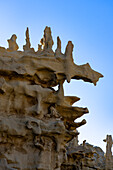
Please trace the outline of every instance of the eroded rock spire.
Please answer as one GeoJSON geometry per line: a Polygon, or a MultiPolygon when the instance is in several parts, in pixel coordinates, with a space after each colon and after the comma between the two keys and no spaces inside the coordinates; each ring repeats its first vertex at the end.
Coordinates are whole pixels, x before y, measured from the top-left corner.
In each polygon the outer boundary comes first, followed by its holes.
{"type": "Polygon", "coordinates": [[[51,28],[47,26],[46,27],[44,31],[44,35],[40,42],[41,42],[41,43],[43,46],[44,50],[47,49],[52,49],[53,44],[54,44],[51,33],[51,28]]]}
{"type": "Polygon", "coordinates": [[[29,28],[27,26],[26,32],[25,36],[26,34],[26,45],[23,46],[24,51],[25,51],[29,50],[31,45],[29,35],[29,28]]]}
{"type": "Polygon", "coordinates": [[[113,168],[113,162],[112,149],[113,142],[112,137],[111,135],[107,135],[106,137],[107,138],[102,141],[106,142],[106,153],[105,157],[106,159],[105,166],[105,170],[112,170],[113,168]]]}
{"type": "Polygon", "coordinates": [[[11,38],[7,40],[9,45],[9,48],[6,50],[11,51],[17,51],[18,49],[19,48],[17,43],[16,42],[17,37],[14,33],[11,38]]]}
{"type": "Polygon", "coordinates": [[[56,54],[57,55],[61,53],[61,41],[58,35],[57,40],[57,48],[55,52],[56,54]]]}
{"type": "Polygon", "coordinates": [[[25,41],[26,39],[26,43],[23,47],[23,50],[26,51],[34,51],[34,49],[29,47],[31,47],[31,46],[29,34],[29,28],[27,27],[25,35],[26,37],[25,41]]]}

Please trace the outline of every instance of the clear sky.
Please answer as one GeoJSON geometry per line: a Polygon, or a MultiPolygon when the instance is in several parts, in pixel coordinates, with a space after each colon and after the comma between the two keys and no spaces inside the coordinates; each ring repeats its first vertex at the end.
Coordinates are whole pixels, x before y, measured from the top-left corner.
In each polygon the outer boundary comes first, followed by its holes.
{"type": "Polygon", "coordinates": [[[102,147],[105,151],[105,144],[103,141],[107,134],[113,135],[113,70],[112,72],[113,64],[113,0],[18,0],[3,0],[5,1],[0,0],[0,46],[7,47],[7,40],[15,33],[18,37],[17,41],[21,51],[25,41],[25,32],[27,25],[30,30],[30,37],[32,46],[37,50],[37,46],[39,42],[42,37],[45,26],[50,26],[52,30],[52,33],[54,41],[54,45],[53,49],[57,48],[56,47],[56,42],[57,36],[60,36],[62,43],[62,52],[64,52],[67,43],[70,39],[74,45],[74,49],[73,54],[75,63],[80,65],[89,62],[92,68],[98,71],[104,75],[104,78],[100,79],[96,87],[92,84],[84,82],[79,80],[75,80],[71,81],[71,84],[65,83],[65,95],[74,95],[79,97],[82,99],[76,105],[85,107],[87,106],[90,113],[82,117],[87,120],[87,124],[82,127],[78,129],[80,133],[79,138],[80,143],[85,139],[90,143],[102,147]]]}

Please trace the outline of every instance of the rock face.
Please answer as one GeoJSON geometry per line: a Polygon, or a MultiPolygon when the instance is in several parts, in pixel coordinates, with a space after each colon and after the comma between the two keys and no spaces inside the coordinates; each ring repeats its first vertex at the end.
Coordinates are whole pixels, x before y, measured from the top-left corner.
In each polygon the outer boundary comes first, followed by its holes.
{"type": "Polygon", "coordinates": [[[35,52],[31,45],[29,35],[29,29],[26,30],[26,43],[23,47],[24,51],[18,51],[18,46],[16,42],[17,36],[14,35],[8,40],[9,46],[8,50],[0,46],[0,170],[43,170],[69,170],[73,169],[82,170],[105,169],[105,159],[103,151],[100,148],[87,144],[84,140],[83,145],[78,145],[78,134],[77,128],[87,123],[84,119],[80,122],[76,122],[76,119],[89,112],[87,108],[71,106],[76,102],[81,99],[75,96],[64,96],[63,84],[66,79],[69,83],[71,79],[82,79],[83,81],[93,83],[95,86],[97,82],[103,75],[93,70],[88,63],[83,65],[76,65],[73,61],[73,49],[74,45],[69,40],[64,55],[61,51],[61,41],[59,37],[57,37],[57,48],[55,52],[51,49],[54,43],[52,37],[50,27],[46,27],[44,31],[44,35],[40,42],[42,43],[38,45],[38,51],[35,52]],[[58,90],[54,90],[54,86],[58,85],[58,90]]]}
{"type": "Polygon", "coordinates": [[[68,170],[68,169],[72,170],[70,169],[85,170],[105,170],[105,160],[104,153],[101,148],[98,147],[94,147],[94,146],[87,143],[84,145],[76,145],[75,147],[72,141],[68,144],[67,149],[67,156],[68,158],[66,162],[62,164],[62,169],[64,170],[64,169],[68,170]]]}

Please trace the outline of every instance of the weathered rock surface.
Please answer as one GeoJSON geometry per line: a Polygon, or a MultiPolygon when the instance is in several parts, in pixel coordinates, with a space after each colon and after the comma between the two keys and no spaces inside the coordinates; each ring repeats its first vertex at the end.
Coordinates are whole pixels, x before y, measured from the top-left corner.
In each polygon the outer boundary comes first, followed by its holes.
{"type": "Polygon", "coordinates": [[[68,161],[62,165],[62,169],[68,169],[70,166],[70,169],[73,169],[73,166],[76,170],[78,168],[80,170],[95,170],[93,169],[104,170],[105,168],[105,160],[104,153],[101,148],[97,147],[94,147],[94,146],[87,143],[83,146],[84,145],[74,145],[73,142],[70,142],[68,146],[67,145],[67,149],[68,161]]]}
{"type": "Polygon", "coordinates": [[[54,53],[52,49],[53,41],[50,27],[46,27],[44,31],[44,35],[40,42],[42,43],[38,45],[38,51],[35,52],[31,45],[29,35],[29,29],[26,30],[26,43],[23,47],[24,51],[18,51],[18,46],[16,42],[17,36],[14,35],[8,40],[9,46],[8,50],[0,46],[0,170],[33,170],[37,169],[40,170],[81,169],[86,170],[101,169],[105,170],[105,159],[103,151],[99,148],[84,143],[84,145],[78,145],[78,134],[77,128],[87,123],[85,119],[80,122],[75,122],[76,119],[89,112],[87,108],[71,106],[81,98],[74,96],[64,96],[63,84],[66,79],[69,83],[71,79],[82,79],[83,81],[93,83],[95,86],[97,82],[103,75],[93,70],[88,63],[83,65],[76,65],[73,61],[73,45],[71,41],[68,41],[64,55],[61,51],[61,41],[59,37],[57,37],[57,48],[54,53]],[[53,87],[58,85],[58,89],[56,92],[53,87]]]}

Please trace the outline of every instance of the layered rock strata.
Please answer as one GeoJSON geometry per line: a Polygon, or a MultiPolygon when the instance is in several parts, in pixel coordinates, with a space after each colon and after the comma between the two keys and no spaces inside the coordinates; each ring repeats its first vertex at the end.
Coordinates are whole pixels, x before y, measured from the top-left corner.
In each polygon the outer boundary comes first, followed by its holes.
{"type": "Polygon", "coordinates": [[[76,119],[89,112],[87,108],[71,106],[81,98],[74,96],[64,96],[63,84],[66,79],[68,83],[73,79],[77,80],[82,79],[83,81],[93,83],[95,86],[97,82],[103,75],[93,70],[88,63],[83,65],[78,65],[73,62],[73,49],[74,45],[69,40],[64,55],[61,51],[61,41],[59,37],[57,37],[57,48],[55,52],[51,49],[54,43],[52,37],[50,27],[46,27],[44,31],[44,35],[40,42],[42,44],[38,44],[38,51],[35,51],[31,46],[29,35],[29,29],[26,30],[26,43],[23,47],[23,51],[18,51],[18,46],[16,41],[17,37],[14,33],[8,41],[9,48],[0,47],[0,166],[1,170],[36,170],[34,169],[43,170],[55,170],[76,168],[87,170],[83,167],[87,167],[91,169],[93,163],[95,168],[104,168],[104,164],[100,165],[104,162],[103,152],[100,149],[81,146],[74,146],[74,148],[70,147],[70,141],[72,142],[79,135],[77,128],[87,123],[84,119],[80,122],[76,122],[76,119]],[[101,158],[101,162],[94,160],[96,159],[95,152],[100,152],[101,158]],[[58,85],[58,90],[54,90],[54,86],[58,85]]]}

